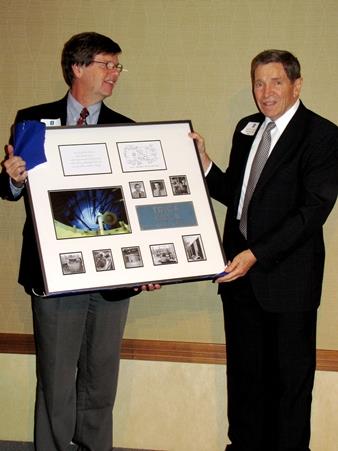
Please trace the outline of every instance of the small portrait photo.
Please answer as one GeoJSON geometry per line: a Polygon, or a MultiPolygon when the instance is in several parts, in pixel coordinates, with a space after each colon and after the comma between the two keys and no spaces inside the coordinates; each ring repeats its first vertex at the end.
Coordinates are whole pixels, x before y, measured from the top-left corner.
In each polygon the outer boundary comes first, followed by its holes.
{"type": "Polygon", "coordinates": [[[113,260],[112,253],[110,249],[103,249],[99,250],[93,250],[93,255],[96,271],[104,271],[115,270],[113,260]]]}
{"type": "Polygon", "coordinates": [[[188,235],[182,236],[183,242],[187,257],[188,262],[196,262],[206,260],[206,257],[202,242],[201,236],[198,234],[194,235],[188,235]]]}
{"type": "Polygon", "coordinates": [[[185,175],[178,175],[176,176],[170,176],[170,181],[172,189],[174,195],[185,195],[190,194],[187,178],[185,175]]]}
{"type": "Polygon", "coordinates": [[[84,265],[82,252],[74,252],[72,253],[68,253],[60,254],[61,265],[63,274],[65,275],[78,274],[85,273],[85,269],[84,265]]]}
{"type": "Polygon", "coordinates": [[[167,244],[162,244],[150,245],[150,249],[154,265],[156,266],[159,265],[164,265],[178,263],[177,254],[176,256],[175,248],[173,243],[165,243],[167,244]]]}
{"type": "Polygon", "coordinates": [[[124,261],[124,263],[126,268],[130,268],[143,267],[143,262],[140,250],[141,249],[137,246],[133,246],[135,247],[131,247],[121,248],[124,261]]]}
{"type": "Polygon", "coordinates": [[[144,183],[141,181],[132,181],[134,182],[129,182],[131,194],[133,199],[141,198],[145,198],[146,196],[145,188],[144,187],[144,183]]]}
{"type": "Polygon", "coordinates": [[[151,180],[150,183],[152,191],[152,193],[154,197],[158,197],[167,196],[167,193],[164,180],[151,180]]]}

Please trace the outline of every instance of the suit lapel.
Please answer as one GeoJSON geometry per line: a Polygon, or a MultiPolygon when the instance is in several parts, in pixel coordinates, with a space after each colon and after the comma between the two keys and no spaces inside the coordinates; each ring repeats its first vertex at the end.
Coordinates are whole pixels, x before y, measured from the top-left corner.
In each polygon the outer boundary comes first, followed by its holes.
{"type": "Polygon", "coordinates": [[[67,100],[68,94],[65,94],[67,95],[58,101],[57,101],[52,105],[51,110],[53,117],[58,118],[60,118],[62,127],[63,126],[65,126],[67,122],[67,100]]]}
{"type": "Polygon", "coordinates": [[[66,102],[65,107],[64,106],[61,110],[60,108],[60,113],[61,125],[66,125],[67,121],[67,104],[66,102]]]}
{"type": "MultiPolygon", "coordinates": [[[[242,168],[243,178],[244,174],[246,168],[247,162],[251,149],[253,143],[259,130],[260,130],[265,118],[261,115],[257,116],[257,120],[253,122],[260,123],[253,135],[247,135],[242,132],[243,128],[242,126],[238,137],[238,141],[236,147],[240,150],[236,155],[236,165],[239,165],[240,168],[242,168]]],[[[240,182],[242,186],[242,179],[240,182]]]]}
{"type": "Polygon", "coordinates": [[[302,103],[295,114],[278,140],[272,152],[265,165],[258,182],[255,191],[260,190],[274,175],[279,168],[290,155],[295,152],[299,142],[304,133],[306,110],[302,103]]]}
{"type": "Polygon", "coordinates": [[[102,103],[99,116],[98,119],[98,124],[104,124],[111,123],[113,122],[112,117],[112,112],[102,101],[102,103]]]}
{"type": "Polygon", "coordinates": [[[264,120],[264,116],[258,113],[256,115],[252,116],[239,125],[236,135],[236,140],[233,144],[233,148],[236,148],[236,152],[232,152],[230,155],[229,168],[231,168],[230,178],[231,180],[231,186],[234,191],[233,200],[234,200],[233,207],[236,212],[237,210],[242,188],[244,175],[252,144],[264,120]],[[257,122],[260,124],[256,131],[253,135],[248,135],[242,132],[249,122],[257,122]]]}

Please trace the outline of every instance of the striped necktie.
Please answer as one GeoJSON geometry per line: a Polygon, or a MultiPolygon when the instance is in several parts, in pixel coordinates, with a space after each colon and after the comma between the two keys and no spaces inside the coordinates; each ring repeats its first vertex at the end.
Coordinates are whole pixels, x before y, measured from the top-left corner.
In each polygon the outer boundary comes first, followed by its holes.
{"type": "Polygon", "coordinates": [[[81,112],[80,115],[79,120],[78,118],[77,125],[80,126],[87,125],[86,118],[88,117],[89,113],[89,111],[84,107],[81,112]]]}
{"type": "Polygon", "coordinates": [[[264,131],[260,142],[253,160],[245,195],[243,205],[242,212],[240,220],[239,228],[244,237],[247,238],[247,219],[248,207],[259,178],[268,158],[271,144],[271,130],[277,125],[273,122],[269,122],[266,127],[264,131]]]}

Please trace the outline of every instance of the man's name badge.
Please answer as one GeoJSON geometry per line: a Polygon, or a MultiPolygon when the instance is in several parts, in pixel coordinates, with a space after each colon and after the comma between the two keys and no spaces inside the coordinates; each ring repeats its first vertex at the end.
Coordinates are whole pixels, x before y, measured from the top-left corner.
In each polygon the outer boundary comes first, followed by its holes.
{"type": "Polygon", "coordinates": [[[241,132],[242,133],[249,136],[253,136],[256,132],[260,124],[259,122],[249,122],[244,128],[241,132]]]}
{"type": "Polygon", "coordinates": [[[56,126],[61,126],[61,119],[59,118],[57,119],[41,119],[41,122],[45,123],[45,125],[49,127],[56,126]]]}

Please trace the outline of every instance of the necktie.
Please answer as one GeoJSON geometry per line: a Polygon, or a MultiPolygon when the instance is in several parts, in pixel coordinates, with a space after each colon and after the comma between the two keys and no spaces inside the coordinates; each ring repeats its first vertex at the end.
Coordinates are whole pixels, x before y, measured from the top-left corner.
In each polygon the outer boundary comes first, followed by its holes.
{"type": "Polygon", "coordinates": [[[247,238],[247,219],[248,207],[259,178],[268,158],[271,144],[271,130],[277,125],[273,122],[269,122],[266,127],[264,131],[260,142],[259,143],[255,156],[253,160],[245,195],[244,200],[240,221],[239,228],[244,237],[247,238]]]}
{"type": "Polygon", "coordinates": [[[80,116],[77,122],[77,125],[80,126],[87,125],[86,118],[87,118],[89,114],[89,110],[88,112],[87,108],[83,108],[80,114],[80,116]]]}

